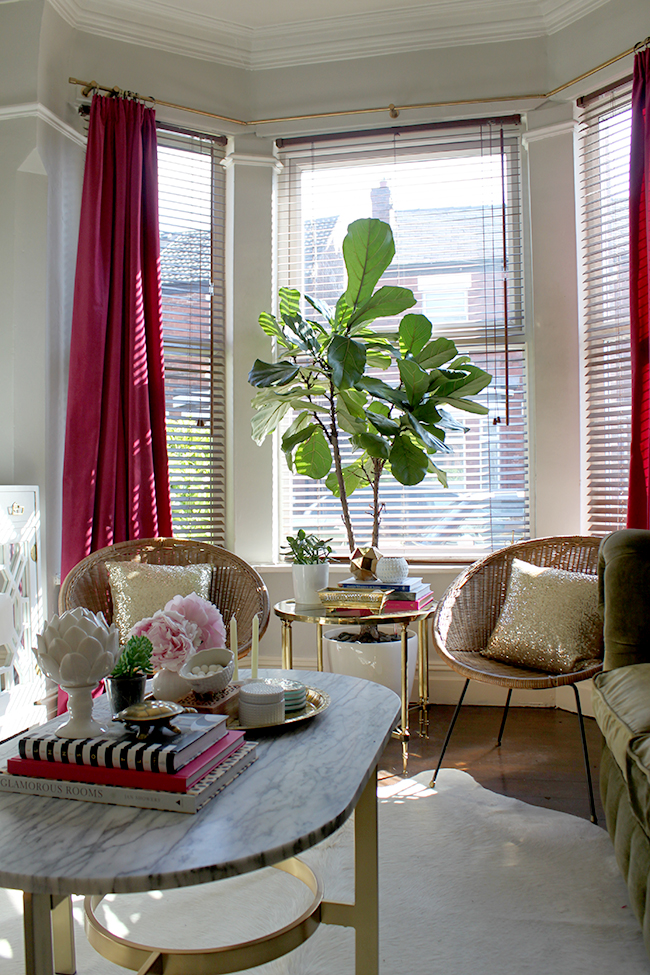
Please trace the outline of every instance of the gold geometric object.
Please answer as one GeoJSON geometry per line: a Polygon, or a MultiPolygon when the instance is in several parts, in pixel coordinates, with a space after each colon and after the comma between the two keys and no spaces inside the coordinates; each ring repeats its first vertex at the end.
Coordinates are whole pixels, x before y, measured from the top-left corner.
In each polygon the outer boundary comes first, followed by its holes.
{"type": "Polygon", "coordinates": [[[363,548],[356,548],[352,555],[350,566],[351,573],[357,580],[362,581],[373,579],[376,577],[376,569],[378,560],[383,556],[373,547],[365,547],[363,548]]]}

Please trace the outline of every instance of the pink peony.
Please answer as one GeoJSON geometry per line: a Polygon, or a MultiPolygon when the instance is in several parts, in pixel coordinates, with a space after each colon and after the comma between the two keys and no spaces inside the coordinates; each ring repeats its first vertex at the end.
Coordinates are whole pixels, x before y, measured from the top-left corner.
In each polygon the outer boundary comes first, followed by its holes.
{"type": "Polygon", "coordinates": [[[148,637],[152,644],[151,662],[154,670],[166,669],[179,672],[188,656],[195,652],[195,641],[199,635],[197,625],[176,611],[157,610],[152,617],[141,620],[133,626],[129,635],[143,635],[148,637]]]}
{"type": "Polygon", "coordinates": [[[173,612],[178,613],[197,627],[197,636],[194,643],[195,650],[217,647],[224,647],[226,643],[226,632],[221,613],[212,603],[200,597],[195,592],[185,596],[177,595],[167,603],[164,609],[164,613],[173,612]]]}

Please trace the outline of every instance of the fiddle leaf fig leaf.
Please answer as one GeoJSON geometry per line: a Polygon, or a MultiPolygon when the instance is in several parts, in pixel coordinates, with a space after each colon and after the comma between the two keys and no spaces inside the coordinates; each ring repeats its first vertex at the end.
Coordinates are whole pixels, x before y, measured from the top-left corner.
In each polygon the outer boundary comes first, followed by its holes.
{"type": "MultiPolygon", "coordinates": [[[[358,488],[368,487],[368,478],[361,463],[356,463],[343,468],[342,473],[346,495],[350,495],[358,488]]],[[[333,470],[327,477],[325,481],[325,485],[335,497],[340,497],[339,485],[336,474],[333,470]]]]}
{"type": "Polygon", "coordinates": [[[279,289],[279,311],[282,318],[286,315],[295,318],[299,316],[300,312],[300,291],[293,289],[284,287],[279,289]]]}
{"type": "Polygon", "coordinates": [[[375,411],[368,409],[365,414],[370,424],[376,428],[380,433],[386,436],[393,437],[398,433],[400,428],[398,423],[394,420],[375,411]]]}
{"type": "Polygon", "coordinates": [[[336,387],[343,389],[354,386],[364,373],[366,362],[366,350],[362,344],[349,337],[341,335],[335,335],[329,345],[327,355],[328,363],[332,370],[333,381],[336,387]]]}
{"type": "Polygon", "coordinates": [[[311,437],[315,431],[319,429],[315,422],[301,429],[291,432],[287,431],[282,438],[281,447],[290,470],[293,470],[292,454],[295,447],[311,437]]]}
{"type": "Polygon", "coordinates": [[[439,467],[429,458],[429,465],[428,472],[436,475],[439,482],[444,488],[448,488],[448,479],[446,471],[445,471],[439,467]]]}
{"type": "Polygon", "coordinates": [[[457,349],[454,343],[448,339],[441,337],[425,345],[423,349],[416,355],[416,360],[421,367],[426,370],[436,369],[453,359],[457,354],[457,349]]]}
{"type": "Polygon", "coordinates": [[[288,402],[274,400],[261,407],[252,418],[251,423],[252,438],[258,445],[262,443],[267,435],[275,430],[292,405],[288,402]]]}
{"type": "Polygon", "coordinates": [[[437,437],[418,421],[413,414],[406,414],[408,424],[417,437],[429,452],[441,452],[450,453],[451,449],[442,440],[437,437]]]}
{"type": "Polygon", "coordinates": [[[351,334],[355,334],[362,324],[373,321],[380,317],[389,317],[399,314],[417,303],[411,289],[394,286],[383,286],[371,296],[367,302],[352,312],[348,324],[351,334]]]}
{"type": "Polygon", "coordinates": [[[412,314],[404,315],[399,327],[399,343],[400,349],[403,355],[409,353],[416,358],[426,345],[431,337],[432,327],[431,322],[424,315],[412,314]]]}
{"type": "Polygon", "coordinates": [[[305,300],[329,322],[332,318],[332,310],[330,306],[319,300],[308,295],[305,295],[305,300]]]}
{"type": "Polygon", "coordinates": [[[265,363],[257,358],[249,374],[248,379],[249,383],[256,387],[283,386],[288,384],[295,378],[299,371],[299,366],[293,363],[286,361],[282,361],[275,363],[265,363]]]}
{"type": "Polygon", "coordinates": [[[363,433],[355,436],[354,440],[356,445],[367,452],[370,457],[380,459],[387,460],[389,456],[389,445],[383,438],[375,434],[369,433],[363,433]]]}
{"type": "Polygon", "coordinates": [[[414,407],[419,404],[423,397],[428,392],[429,386],[429,375],[415,361],[407,359],[403,359],[398,362],[398,366],[400,374],[408,400],[410,405],[414,407]]]}
{"type": "Polygon", "coordinates": [[[389,459],[393,476],[403,485],[414,485],[421,482],[425,476],[429,465],[429,457],[422,449],[416,446],[408,436],[402,435],[396,438],[390,451],[389,459]]]}
{"type": "Polygon", "coordinates": [[[326,476],[332,466],[332,459],[329,445],[321,429],[319,427],[308,440],[299,444],[296,450],[294,460],[296,472],[300,475],[306,476],[317,481],[326,476]]]}
{"type": "Polygon", "coordinates": [[[356,385],[358,389],[363,389],[378,399],[401,406],[407,405],[408,401],[404,390],[394,388],[385,383],[381,380],[374,377],[365,375],[357,381],[356,385]]]}
{"type": "Polygon", "coordinates": [[[389,225],[375,218],[366,218],[355,221],[349,225],[347,234],[343,242],[343,254],[348,276],[345,300],[350,310],[355,310],[368,302],[379,280],[392,261],[395,251],[393,235],[389,225]]]}
{"type": "Polygon", "coordinates": [[[274,316],[264,311],[259,317],[258,322],[263,331],[271,338],[276,340],[284,347],[289,348],[290,344],[286,339],[280,326],[274,316]]]}

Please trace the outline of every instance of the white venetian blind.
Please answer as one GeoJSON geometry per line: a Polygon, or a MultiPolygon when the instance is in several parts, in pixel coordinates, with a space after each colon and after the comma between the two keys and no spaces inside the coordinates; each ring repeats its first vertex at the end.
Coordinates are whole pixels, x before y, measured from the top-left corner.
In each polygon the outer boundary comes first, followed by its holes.
{"type": "Polygon", "coordinates": [[[167,435],[173,527],[176,536],[205,539],[222,546],[225,542],[225,397],[224,390],[225,360],[223,259],[224,239],[224,203],[223,140],[160,129],[158,135],[159,203],[167,435]]]}
{"type": "MultiPolygon", "coordinates": [[[[330,304],[344,289],[345,273],[341,245],[350,221],[372,215],[392,224],[397,256],[381,282],[412,288],[420,310],[432,320],[434,335],[450,338],[495,378],[480,398],[490,408],[487,418],[457,412],[470,431],[447,436],[454,453],[434,457],[449,477],[447,490],[430,474],[418,486],[404,487],[387,476],[382,481],[381,498],[385,504],[380,527],[380,550],[420,559],[473,557],[528,535],[528,482],[526,360],[523,296],[519,118],[433,126],[278,142],[283,169],[279,179],[277,211],[278,286],[290,286],[330,304]]],[[[333,538],[340,554],[347,549],[338,502],[321,483],[290,474],[282,457],[280,461],[281,537],[302,527],[333,538]]],[[[370,537],[369,491],[358,490],[349,498],[357,543],[366,545],[370,537]]]]}
{"type": "Polygon", "coordinates": [[[616,89],[584,100],[580,129],[580,163],[582,242],[582,314],[587,530],[599,536],[626,526],[631,405],[630,398],[629,233],[629,171],[631,108],[631,82],[616,89]]]}

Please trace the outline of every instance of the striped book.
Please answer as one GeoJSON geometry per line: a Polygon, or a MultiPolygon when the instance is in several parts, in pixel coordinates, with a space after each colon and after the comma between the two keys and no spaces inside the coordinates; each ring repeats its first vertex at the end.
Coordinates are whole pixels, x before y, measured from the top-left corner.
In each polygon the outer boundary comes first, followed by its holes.
{"type": "Polygon", "coordinates": [[[174,723],[181,731],[176,734],[164,729],[142,743],[125,730],[122,723],[116,723],[107,730],[106,734],[99,737],[83,739],[68,739],[58,737],[55,732],[62,720],[60,716],[19,738],[18,745],[20,757],[29,760],[136,770],[173,774],[226,734],[227,715],[197,713],[174,716],[174,723]]]}
{"type": "Polygon", "coordinates": [[[172,774],[131,769],[114,768],[67,763],[40,761],[18,757],[8,758],[7,771],[12,774],[70,781],[122,786],[185,793],[202,778],[224,760],[241,745],[244,737],[244,731],[231,731],[176,772],[172,774]]]}

